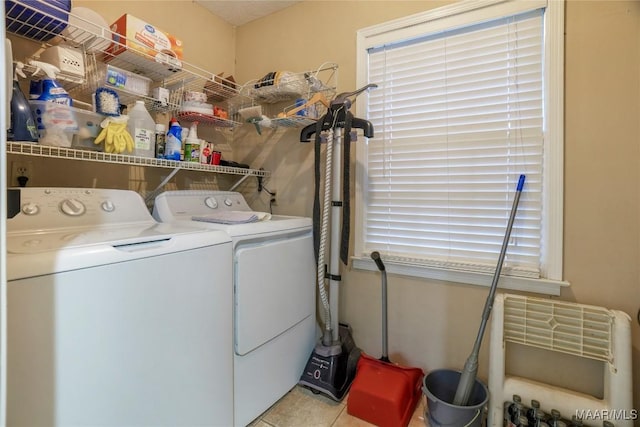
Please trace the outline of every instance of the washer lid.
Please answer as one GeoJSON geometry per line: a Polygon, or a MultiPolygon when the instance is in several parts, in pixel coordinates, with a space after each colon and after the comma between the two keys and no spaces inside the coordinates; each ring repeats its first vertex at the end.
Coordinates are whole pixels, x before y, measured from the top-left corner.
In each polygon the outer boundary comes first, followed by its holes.
{"type": "Polygon", "coordinates": [[[126,224],[115,226],[89,227],[13,232],[7,232],[7,254],[31,254],[71,248],[84,248],[89,251],[91,246],[105,245],[117,247],[127,245],[132,245],[180,238],[193,238],[193,234],[208,233],[207,245],[230,242],[229,236],[222,232],[217,233],[203,227],[197,227],[195,223],[179,225],[159,224],[154,221],[144,223],[126,224]]]}
{"type": "MultiPolygon", "coordinates": [[[[213,247],[226,247],[230,254],[232,250],[231,238],[222,231],[208,230],[191,226],[177,226],[169,224],[155,224],[148,227],[129,226],[118,229],[113,227],[89,230],[70,229],[45,232],[23,233],[14,233],[7,237],[7,280],[14,280],[124,262],[139,261],[153,257],[167,257],[167,268],[186,268],[171,263],[172,257],[175,253],[213,247]]],[[[195,256],[194,261],[195,265],[202,261],[210,260],[199,260],[195,256]]]]}

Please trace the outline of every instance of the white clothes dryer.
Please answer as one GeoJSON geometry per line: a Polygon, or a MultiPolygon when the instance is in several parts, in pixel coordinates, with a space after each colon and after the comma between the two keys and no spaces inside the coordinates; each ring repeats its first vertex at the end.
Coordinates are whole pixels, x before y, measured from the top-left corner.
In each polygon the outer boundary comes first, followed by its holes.
{"type": "Polygon", "coordinates": [[[141,197],[133,191],[88,189],[21,188],[18,213],[7,220],[8,314],[7,425],[52,426],[87,425],[120,426],[233,425],[232,334],[232,293],[228,285],[231,278],[231,240],[225,233],[201,228],[156,223],[141,197]]]}
{"type": "Polygon", "coordinates": [[[297,384],[316,341],[315,261],[313,251],[312,223],[311,218],[260,214],[251,210],[241,193],[220,191],[167,191],[156,197],[153,213],[155,219],[165,222],[206,224],[207,228],[225,231],[231,237],[233,244],[233,283],[234,297],[234,419],[236,426],[245,426],[276,402],[297,384]]]}

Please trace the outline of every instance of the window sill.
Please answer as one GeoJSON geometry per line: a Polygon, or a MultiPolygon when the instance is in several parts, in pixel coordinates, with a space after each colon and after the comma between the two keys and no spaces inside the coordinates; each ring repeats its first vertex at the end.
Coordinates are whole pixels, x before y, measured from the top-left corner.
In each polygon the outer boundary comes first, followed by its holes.
{"type": "MultiPolygon", "coordinates": [[[[419,278],[439,280],[458,283],[475,285],[479,286],[490,287],[493,279],[493,274],[448,270],[421,266],[413,264],[407,264],[390,261],[385,261],[386,272],[390,273],[419,278]]],[[[506,276],[502,275],[498,283],[498,288],[512,290],[529,292],[546,295],[559,296],[562,288],[570,286],[569,282],[545,279],[537,279],[506,276]]],[[[362,270],[377,271],[376,265],[370,258],[364,257],[351,257],[353,268],[362,270]]]]}

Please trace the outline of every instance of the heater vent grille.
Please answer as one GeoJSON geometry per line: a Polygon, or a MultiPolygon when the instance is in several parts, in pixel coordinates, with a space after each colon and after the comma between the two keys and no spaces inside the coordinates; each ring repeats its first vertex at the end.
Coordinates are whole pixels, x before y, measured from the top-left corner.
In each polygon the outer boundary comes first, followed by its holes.
{"type": "Polygon", "coordinates": [[[579,356],[609,363],[613,363],[612,341],[613,317],[610,311],[600,307],[570,303],[566,303],[540,298],[522,297],[510,295],[504,300],[504,340],[512,342],[579,356]]]}

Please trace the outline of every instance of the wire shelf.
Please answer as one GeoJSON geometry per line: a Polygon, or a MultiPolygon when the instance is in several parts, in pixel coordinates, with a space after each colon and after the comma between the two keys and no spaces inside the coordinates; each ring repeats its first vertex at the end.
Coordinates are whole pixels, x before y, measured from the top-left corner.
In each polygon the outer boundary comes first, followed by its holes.
{"type": "Polygon", "coordinates": [[[231,98],[227,100],[230,117],[237,121],[244,122],[251,116],[266,116],[274,127],[301,128],[313,123],[326,112],[327,106],[335,94],[337,86],[337,77],[338,65],[330,62],[325,62],[318,69],[299,73],[283,72],[277,72],[269,73],[259,80],[253,80],[244,85],[237,96],[231,98]]]}
{"type": "Polygon", "coordinates": [[[335,94],[337,78],[337,64],[328,62],[322,64],[318,69],[314,70],[296,73],[287,71],[278,71],[268,73],[260,79],[251,81],[244,85],[241,91],[242,94],[262,104],[272,104],[280,102],[295,100],[297,98],[309,98],[315,93],[323,92],[329,97],[335,94]]]}
{"type": "Polygon", "coordinates": [[[270,177],[270,172],[264,170],[260,170],[218,165],[211,165],[189,162],[139,157],[121,154],[117,154],[50,146],[46,146],[32,143],[12,142],[7,142],[7,153],[25,155],[55,158],[61,159],[91,161],[114,164],[119,164],[133,166],[140,166],[179,169],[215,173],[238,175],[266,177],[270,177]]]}
{"type": "Polygon", "coordinates": [[[243,124],[232,120],[224,119],[216,116],[210,115],[194,112],[179,112],[175,115],[178,119],[183,120],[187,122],[194,122],[196,121],[203,124],[207,124],[222,128],[228,128],[232,129],[243,124]]]}
{"type": "Polygon", "coordinates": [[[43,0],[13,0],[7,2],[5,20],[7,31],[19,37],[42,43],[42,48],[35,56],[39,55],[43,50],[59,43],[70,45],[81,50],[87,59],[87,78],[83,81],[61,78],[62,84],[73,97],[87,103],[92,103],[91,97],[97,87],[105,86],[104,77],[98,70],[99,64],[109,64],[153,80],[149,91],[159,86],[170,90],[169,103],[162,103],[153,97],[129,92],[116,87],[123,104],[128,104],[137,99],[144,99],[147,108],[153,111],[168,112],[176,112],[182,101],[182,94],[186,91],[196,91],[205,92],[212,100],[223,101],[237,95],[240,91],[233,78],[224,78],[161,52],[145,53],[130,48],[138,43],[116,34],[109,29],[95,24],[80,16],[75,15],[43,0]],[[117,48],[123,48],[124,52],[114,55],[113,51],[117,48]]]}
{"type": "Polygon", "coordinates": [[[281,118],[277,118],[271,119],[271,123],[277,127],[295,128],[299,128],[304,127],[311,124],[316,123],[317,120],[305,117],[297,116],[290,116],[292,117],[281,118]]]}

